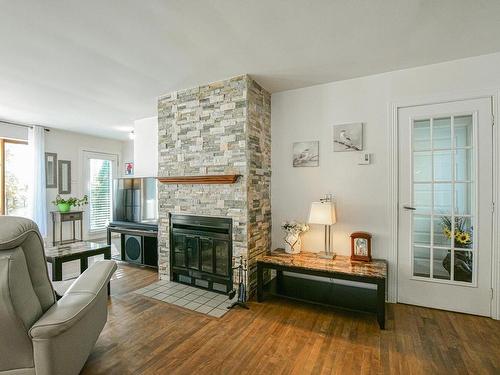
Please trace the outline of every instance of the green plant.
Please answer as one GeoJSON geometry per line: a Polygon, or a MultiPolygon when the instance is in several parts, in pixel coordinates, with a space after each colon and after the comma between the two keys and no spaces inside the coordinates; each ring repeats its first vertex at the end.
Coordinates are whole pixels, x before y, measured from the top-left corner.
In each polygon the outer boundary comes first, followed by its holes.
{"type": "Polygon", "coordinates": [[[88,197],[89,196],[85,195],[81,198],[71,197],[65,199],[59,195],[57,195],[55,200],[51,202],[57,206],[57,205],[62,204],[67,204],[71,207],[72,206],[76,207],[88,204],[88,197]]]}

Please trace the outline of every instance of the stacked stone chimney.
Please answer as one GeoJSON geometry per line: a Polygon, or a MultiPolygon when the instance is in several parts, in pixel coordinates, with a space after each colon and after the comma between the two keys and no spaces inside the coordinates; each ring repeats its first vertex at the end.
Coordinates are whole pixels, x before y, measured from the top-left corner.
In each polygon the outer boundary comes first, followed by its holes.
{"type": "Polygon", "coordinates": [[[169,213],[233,218],[233,256],[238,257],[242,255],[248,262],[247,288],[251,293],[256,288],[256,257],[271,249],[271,207],[270,192],[271,170],[271,96],[247,74],[230,79],[172,93],[160,97],[158,102],[159,152],[158,176],[197,176],[223,174],[237,174],[242,176],[233,184],[159,184],[159,270],[161,278],[169,278],[169,213]]]}

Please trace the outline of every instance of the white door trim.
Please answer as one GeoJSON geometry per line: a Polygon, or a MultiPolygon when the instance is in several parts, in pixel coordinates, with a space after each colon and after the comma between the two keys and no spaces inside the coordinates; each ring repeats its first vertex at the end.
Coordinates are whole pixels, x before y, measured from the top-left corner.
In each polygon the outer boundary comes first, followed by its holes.
{"type": "Polygon", "coordinates": [[[492,244],[492,300],[491,317],[500,321],[500,208],[497,202],[500,202],[500,133],[498,129],[499,121],[498,121],[500,89],[491,89],[489,90],[474,90],[462,92],[398,99],[391,101],[388,106],[388,127],[387,131],[388,141],[388,168],[389,172],[388,203],[388,216],[390,243],[387,260],[389,265],[388,284],[388,302],[397,303],[397,286],[398,251],[398,211],[399,202],[398,195],[399,189],[398,162],[399,158],[398,151],[398,110],[405,107],[434,104],[473,99],[488,98],[492,99],[492,109],[495,122],[493,129],[493,187],[494,203],[496,207],[493,217],[492,244]]]}

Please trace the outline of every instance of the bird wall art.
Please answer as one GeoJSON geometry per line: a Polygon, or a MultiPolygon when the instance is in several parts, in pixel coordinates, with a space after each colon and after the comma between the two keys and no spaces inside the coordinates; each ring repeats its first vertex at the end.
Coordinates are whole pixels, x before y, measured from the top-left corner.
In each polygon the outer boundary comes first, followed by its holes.
{"type": "Polygon", "coordinates": [[[293,167],[315,167],[319,166],[319,141],[310,141],[308,142],[297,142],[293,143],[293,167]]]}
{"type": "Polygon", "coordinates": [[[333,132],[334,150],[335,152],[344,151],[363,151],[363,123],[352,123],[350,124],[342,124],[333,126],[333,132]]]}

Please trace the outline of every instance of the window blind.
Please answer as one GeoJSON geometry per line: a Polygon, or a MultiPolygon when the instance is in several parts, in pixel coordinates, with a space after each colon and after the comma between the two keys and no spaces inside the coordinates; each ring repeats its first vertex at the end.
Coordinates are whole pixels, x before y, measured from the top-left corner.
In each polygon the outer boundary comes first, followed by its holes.
{"type": "Polygon", "coordinates": [[[105,230],[111,219],[112,201],[112,163],[110,160],[96,159],[89,159],[90,167],[89,212],[90,210],[90,231],[105,230]]]}

